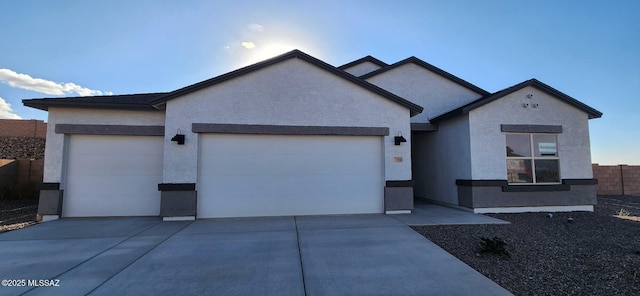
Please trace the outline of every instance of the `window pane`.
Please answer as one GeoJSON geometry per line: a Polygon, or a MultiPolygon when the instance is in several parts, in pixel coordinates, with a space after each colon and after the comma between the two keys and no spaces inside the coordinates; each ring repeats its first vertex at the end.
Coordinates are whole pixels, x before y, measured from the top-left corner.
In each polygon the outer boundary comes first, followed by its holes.
{"type": "Polygon", "coordinates": [[[527,159],[508,159],[507,163],[508,183],[531,183],[533,182],[531,166],[531,160],[527,159]]]}
{"type": "Polygon", "coordinates": [[[527,157],[531,156],[530,147],[530,138],[528,134],[506,134],[506,151],[508,157],[527,157]]]}
{"type": "Polygon", "coordinates": [[[533,135],[534,147],[534,152],[536,157],[542,157],[549,156],[553,157],[558,156],[557,147],[557,135],[533,135]]]}
{"type": "Polygon", "coordinates": [[[535,160],[536,172],[536,183],[560,183],[558,160],[544,160],[538,159],[535,160]]]}

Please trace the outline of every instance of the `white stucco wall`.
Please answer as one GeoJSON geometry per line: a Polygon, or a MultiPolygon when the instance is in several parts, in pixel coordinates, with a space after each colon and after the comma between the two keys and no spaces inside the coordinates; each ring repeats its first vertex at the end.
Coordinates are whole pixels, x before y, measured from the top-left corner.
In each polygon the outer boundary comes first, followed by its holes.
{"type": "Polygon", "coordinates": [[[413,152],[414,168],[415,194],[420,197],[458,205],[457,187],[455,183],[455,179],[470,179],[471,175],[470,134],[468,116],[461,116],[439,124],[439,131],[415,133],[413,140],[416,145],[413,152]]]}
{"type": "Polygon", "coordinates": [[[560,161],[561,179],[584,178],[592,178],[591,156],[588,123],[588,115],[584,112],[533,87],[527,87],[488,104],[471,111],[469,115],[471,134],[472,179],[507,179],[506,168],[505,136],[501,131],[501,124],[544,125],[561,125],[563,129],[562,133],[558,135],[558,150],[560,161]],[[532,108],[531,104],[539,104],[538,108],[532,108]],[[529,108],[523,108],[524,103],[530,104],[529,108]],[[527,98],[527,94],[533,94],[533,98],[527,98]]]}
{"type": "Polygon", "coordinates": [[[452,81],[413,63],[409,63],[370,78],[367,81],[410,101],[424,107],[424,111],[422,113],[412,117],[411,122],[420,123],[428,123],[429,119],[452,110],[481,97],[482,96],[452,81]]]}
{"type": "Polygon", "coordinates": [[[411,166],[409,109],[304,61],[297,59],[291,59],[268,67],[171,100],[167,102],[166,113],[166,128],[167,134],[173,133],[180,128],[186,135],[185,145],[177,145],[172,142],[165,141],[164,177],[163,183],[192,183],[197,181],[198,149],[198,135],[191,132],[191,123],[254,124],[272,125],[389,127],[390,135],[384,138],[385,180],[411,180],[411,166]],[[400,131],[408,141],[399,146],[394,146],[393,137],[400,131]],[[402,157],[404,162],[394,162],[393,157],[402,157]]]}
{"type": "Polygon", "coordinates": [[[108,125],[156,125],[160,126],[164,125],[164,112],[160,111],[137,111],[115,110],[76,108],[49,108],[45,153],[43,182],[60,182],[63,190],[64,188],[63,178],[64,174],[64,167],[65,135],[55,133],[55,128],[56,124],[85,124],[108,125]]]}
{"type": "Polygon", "coordinates": [[[364,62],[343,70],[355,76],[361,76],[379,69],[381,68],[380,66],[371,62],[364,62]]]}

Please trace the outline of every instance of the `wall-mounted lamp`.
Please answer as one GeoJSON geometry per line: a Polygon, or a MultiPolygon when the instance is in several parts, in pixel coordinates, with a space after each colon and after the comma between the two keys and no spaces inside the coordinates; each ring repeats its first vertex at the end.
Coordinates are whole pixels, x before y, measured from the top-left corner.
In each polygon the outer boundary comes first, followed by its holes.
{"type": "Polygon", "coordinates": [[[398,132],[398,135],[394,137],[394,141],[395,145],[400,145],[400,143],[405,142],[407,142],[407,140],[403,137],[401,132],[398,132]]]}
{"type": "Polygon", "coordinates": [[[178,145],[184,145],[185,139],[185,135],[183,134],[182,133],[181,129],[179,129],[178,128],[177,133],[173,138],[172,136],[171,141],[176,141],[178,145]]]}

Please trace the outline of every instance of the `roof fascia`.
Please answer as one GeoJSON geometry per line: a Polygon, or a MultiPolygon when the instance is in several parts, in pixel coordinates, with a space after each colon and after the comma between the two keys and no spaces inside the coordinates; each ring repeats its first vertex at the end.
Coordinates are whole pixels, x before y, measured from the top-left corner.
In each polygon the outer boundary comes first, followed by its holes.
{"type": "Polygon", "coordinates": [[[504,97],[512,93],[530,86],[544,92],[549,95],[558,99],[583,111],[588,114],[589,119],[600,118],[603,113],[565,94],[550,86],[535,79],[531,79],[515,85],[502,90],[469,103],[463,106],[433,118],[429,121],[436,123],[444,121],[454,117],[468,113],[473,110],[489,103],[504,97]]]}
{"type": "Polygon", "coordinates": [[[338,69],[345,70],[347,69],[363,63],[368,62],[372,63],[382,68],[389,66],[388,64],[370,55],[368,55],[364,57],[337,67],[338,69]]]}
{"type": "Polygon", "coordinates": [[[359,78],[365,79],[365,80],[410,63],[415,64],[439,75],[468,89],[481,95],[485,96],[491,93],[456,76],[439,68],[420,59],[414,56],[408,58],[398,62],[386,67],[373,71],[362,76],[359,78]]]}
{"type": "Polygon", "coordinates": [[[110,98],[118,98],[140,96],[140,97],[157,96],[162,95],[166,93],[145,93],[143,94],[117,95],[107,96],[70,97],[50,98],[26,99],[22,100],[23,105],[45,111],[48,111],[49,107],[78,108],[110,109],[135,110],[158,110],[147,101],[135,102],[95,102],[87,101],[93,98],[99,98],[103,99],[110,98]]]}
{"type": "Polygon", "coordinates": [[[155,108],[159,108],[168,101],[172,99],[231,79],[256,71],[292,58],[298,58],[310,63],[349,81],[410,109],[412,116],[421,113],[423,109],[422,107],[385,90],[350,74],[331,65],[307,54],[299,50],[292,50],[292,51],[270,59],[251,65],[242,68],[201,82],[176,90],[151,102],[155,108]]]}
{"type": "Polygon", "coordinates": [[[96,104],[88,102],[76,103],[64,103],[56,101],[50,101],[46,102],[42,101],[31,101],[27,102],[23,101],[23,105],[45,111],[47,111],[51,108],[72,108],[95,109],[107,109],[130,110],[153,111],[158,111],[158,109],[150,105],[144,104],[135,104],[113,103],[104,103],[96,104]]]}

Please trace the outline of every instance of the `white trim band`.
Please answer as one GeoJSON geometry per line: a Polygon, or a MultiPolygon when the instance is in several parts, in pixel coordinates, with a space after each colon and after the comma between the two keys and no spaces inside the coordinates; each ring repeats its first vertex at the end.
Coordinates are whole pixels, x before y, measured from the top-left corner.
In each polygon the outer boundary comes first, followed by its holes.
{"type": "Polygon", "coordinates": [[[482,214],[489,213],[513,213],[536,212],[569,212],[580,211],[593,212],[594,210],[593,205],[578,205],[574,206],[551,206],[529,207],[507,207],[485,208],[473,208],[474,213],[482,214]]]}
{"type": "Polygon", "coordinates": [[[390,211],[385,211],[385,214],[389,215],[402,214],[411,214],[411,210],[392,210],[390,211]]]}
{"type": "Polygon", "coordinates": [[[61,217],[58,215],[42,215],[41,223],[42,222],[48,222],[56,220],[57,220],[61,217]]]}
{"type": "Polygon", "coordinates": [[[193,221],[195,220],[195,216],[177,216],[173,217],[163,217],[163,221],[193,221]]]}

